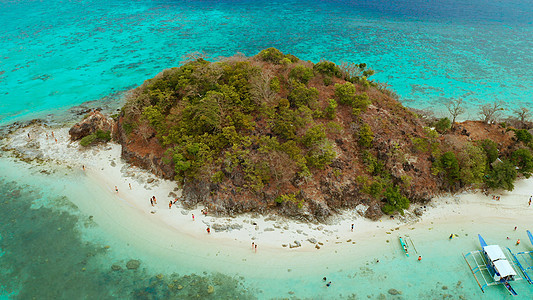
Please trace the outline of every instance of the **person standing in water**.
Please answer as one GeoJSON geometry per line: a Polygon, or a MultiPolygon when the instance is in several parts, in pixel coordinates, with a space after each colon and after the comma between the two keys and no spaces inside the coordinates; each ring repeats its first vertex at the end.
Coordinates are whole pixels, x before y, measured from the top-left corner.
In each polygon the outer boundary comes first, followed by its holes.
{"type": "Polygon", "coordinates": [[[115,190],[117,194],[119,191],[117,186],[115,186],[115,190]]]}

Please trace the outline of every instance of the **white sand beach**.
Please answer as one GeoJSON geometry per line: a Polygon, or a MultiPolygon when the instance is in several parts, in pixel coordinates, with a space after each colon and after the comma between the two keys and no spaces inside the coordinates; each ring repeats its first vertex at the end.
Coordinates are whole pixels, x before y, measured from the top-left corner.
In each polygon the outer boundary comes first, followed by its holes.
{"type": "MultiPolygon", "coordinates": [[[[328,224],[308,224],[273,215],[244,214],[233,218],[225,217],[203,216],[200,206],[193,210],[185,210],[178,202],[169,209],[169,202],[180,196],[180,192],[174,182],[160,179],[149,173],[122,161],[120,157],[120,145],[113,143],[86,148],[81,147],[77,142],[69,142],[68,128],[61,128],[53,129],[35,125],[21,129],[4,140],[5,144],[21,153],[47,161],[44,165],[70,167],[73,173],[85,176],[95,183],[95,190],[100,190],[104,197],[80,197],[76,204],[81,210],[95,216],[94,221],[114,232],[119,236],[129,236],[126,241],[145,248],[148,256],[155,254],[164,262],[163,256],[173,257],[178,252],[195,253],[199,260],[216,255],[218,260],[228,260],[231,264],[211,265],[209,270],[227,271],[228,265],[234,265],[237,271],[239,263],[250,264],[273,270],[282,266],[301,265],[312,259],[315,265],[342,264],[343,254],[357,253],[362,260],[381,257],[390,251],[396,251],[397,244],[391,242],[400,234],[408,234],[425,243],[447,240],[451,232],[461,236],[466,229],[473,232],[487,228],[486,232],[496,232],[500,235],[508,235],[513,243],[517,237],[512,228],[517,225],[520,231],[533,228],[532,223],[533,207],[528,206],[528,199],[533,193],[533,178],[518,180],[513,192],[499,192],[500,201],[493,200],[492,195],[486,196],[479,192],[446,195],[432,200],[421,217],[416,217],[412,211],[420,205],[414,204],[404,217],[389,218],[385,217],[376,222],[365,219],[355,210],[348,210],[330,220],[328,224]],[[156,196],[157,204],[150,205],[151,196],[156,196]],[[257,252],[252,249],[252,242],[258,245],[257,252]],[[288,245],[298,243],[302,246],[292,248],[288,245]],[[212,229],[210,235],[205,231],[208,226],[212,229]],[[243,258],[236,263],[235,256],[243,258]],[[354,232],[350,230],[354,223],[354,232]]],[[[311,266],[307,269],[300,267],[300,272],[321,271],[311,266]]],[[[191,267],[197,268],[198,263],[192,257],[191,267]]]]}

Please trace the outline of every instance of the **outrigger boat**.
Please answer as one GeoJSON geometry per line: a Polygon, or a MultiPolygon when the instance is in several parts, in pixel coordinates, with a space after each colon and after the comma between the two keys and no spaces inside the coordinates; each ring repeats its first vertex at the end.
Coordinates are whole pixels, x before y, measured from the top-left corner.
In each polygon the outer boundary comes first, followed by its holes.
{"type": "MultiPolygon", "coordinates": [[[[499,245],[488,245],[480,235],[478,235],[482,250],[471,251],[463,256],[482,292],[484,292],[487,286],[503,284],[511,295],[518,295],[509,282],[524,279],[519,275],[517,273],[518,267],[515,262],[509,261],[499,245]]],[[[512,252],[508,249],[511,256],[512,252]]]]}
{"type": "Polygon", "coordinates": [[[517,295],[516,291],[512,287],[509,282],[515,280],[516,272],[507,259],[499,245],[487,245],[483,238],[478,233],[479,241],[480,243],[487,262],[487,267],[493,276],[495,282],[498,282],[504,285],[511,295],[517,295]]]}
{"type": "Polygon", "coordinates": [[[406,241],[407,240],[402,239],[402,237],[399,237],[399,239],[401,246],[407,257],[409,257],[408,248],[406,241]]]}
{"type": "MultiPolygon", "coordinates": [[[[507,249],[511,254],[514,260],[515,264],[519,267],[529,284],[533,284],[533,251],[519,252],[515,254],[508,248],[507,249]]],[[[529,230],[527,230],[528,238],[533,246],[533,236],[529,230]]]]}

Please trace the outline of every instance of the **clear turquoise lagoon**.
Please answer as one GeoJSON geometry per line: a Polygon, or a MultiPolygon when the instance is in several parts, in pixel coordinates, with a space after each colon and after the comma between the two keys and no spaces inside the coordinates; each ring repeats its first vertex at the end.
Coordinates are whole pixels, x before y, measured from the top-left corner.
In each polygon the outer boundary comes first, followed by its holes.
{"type": "MultiPolygon", "coordinates": [[[[241,52],[250,56],[269,46],[311,61],[364,62],[376,70],[375,80],[391,85],[407,106],[443,110],[445,101],[455,97],[463,98],[469,108],[464,118],[475,118],[477,105],[499,100],[507,102],[507,111],[524,106],[533,108],[533,3],[529,0],[427,1],[423,0],[287,1],[242,0],[228,1],[147,1],[101,0],[57,1],[0,0],[0,125],[60,113],[70,107],[89,101],[118,107],[122,93],[167,68],[180,65],[185,54],[201,51],[213,59],[241,52]]],[[[372,254],[358,252],[358,246],[344,248],[329,256],[312,253],[286,254],[271,257],[257,256],[230,249],[200,249],[203,244],[193,241],[178,241],[175,252],[146,248],[139,236],[126,230],[129,220],[118,226],[111,215],[82,206],[95,197],[106,198],[110,195],[80,173],[64,166],[56,166],[51,174],[40,172],[46,167],[29,165],[0,155],[0,299],[171,299],[253,299],[282,298],[337,299],[510,299],[502,287],[492,287],[482,294],[460,254],[479,248],[476,234],[485,229],[483,222],[465,227],[451,223],[445,228],[401,229],[416,237],[417,249],[425,257],[419,264],[414,257],[407,258],[401,253],[394,237],[376,237],[371,241],[381,246],[372,254]],[[131,259],[139,260],[142,266],[135,271],[126,269],[125,264],[131,259]],[[450,232],[458,232],[462,238],[450,241],[446,238],[450,232]],[[323,275],[331,279],[333,285],[327,289],[322,281],[323,275]],[[394,296],[387,292],[393,287],[403,294],[394,296]],[[112,271],[112,264],[121,265],[122,271],[112,271]],[[209,285],[214,286],[214,294],[207,293],[209,285]]],[[[507,228],[491,228],[486,238],[507,247],[507,228]]],[[[522,299],[533,299],[533,288],[524,281],[513,284],[522,299]]],[[[515,234],[525,241],[517,250],[533,250],[526,237],[515,234]]]]}

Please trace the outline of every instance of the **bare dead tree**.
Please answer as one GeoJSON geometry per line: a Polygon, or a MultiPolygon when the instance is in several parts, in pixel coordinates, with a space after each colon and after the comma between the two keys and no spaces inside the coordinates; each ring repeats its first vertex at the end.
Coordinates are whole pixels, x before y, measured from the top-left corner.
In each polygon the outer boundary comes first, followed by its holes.
{"type": "Polygon", "coordinates": [[[513,111],[520,122],[521,128],[523,128],[527,127],[526,124],[529,120],[531,117],[531,112],[529,109],[525,107],[520,107],[522,108],[516,109],[513,111]]]}
{"type": "Polygon", "coordinates": [[[465,112],[465,108],[463,106],[463,100],[461,99],[452,99],[445,104],[447,109],[450,114],[452,119],[452,124],[451,126],[453,130],[453,128],[457,117],[465,112]]]}
{"type": "Polygon", "coordinates": [[[276,92],[271,89],[270,83],[273,76],[271,73],[266,70],[264,70],[252,78],[250,82],[252,99],[258,104],[264,103],[268,104],[272,104],[277,99],[278,95],[276,92]]]}
{"type": "Polygon", "coordinates": [[[149,138],[153,135],[154,131],[148,124],[145,120],[144,122],[140,122],[142,123],[137,127],[137,131],[144,140],[145,143],[147,143],[149,138]]]}
{"type": "Polygon", "coordinates": [[[210,57],[202,51],[196,51],[191,53],[186,54],[182,57],[182,61],[179,63],[184,64],[190,62],[195,61],[201,58],[204,59],[206,59],[210,57]]]}
{"type": "Polygon", "coordinates": [[[479,113],[481,117],[481,120],[488,124],[495,122],[499,117],[501,113],[504,109],[504,102],[502,101],[496,101],[494,102],[481,105],[480,104],[480,109],[479,113]]]}

